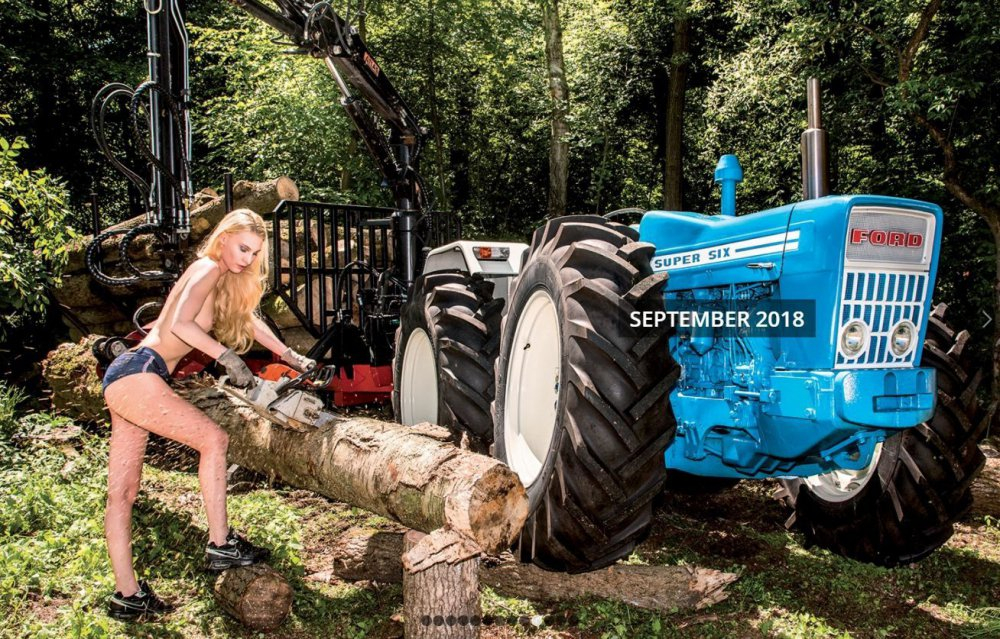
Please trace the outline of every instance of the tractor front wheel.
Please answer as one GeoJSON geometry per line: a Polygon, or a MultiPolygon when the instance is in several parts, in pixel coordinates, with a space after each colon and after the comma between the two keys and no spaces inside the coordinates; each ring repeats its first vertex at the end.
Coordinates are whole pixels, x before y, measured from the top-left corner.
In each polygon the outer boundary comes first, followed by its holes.
{"type": "Polygon", "coordinates": [[[595,216],[572,216],[553,219],[535,233],[525,264],[515,282],[504,316],[494,406],[495,456],[517,472],[529,496],[529,516],[517,543],[521,559],[549,570],[580,572],[600,568],[628,555],[649,531],[653,501],[665,481],[664,453],[676,430],[667,395],[679,372],[669,353],[667,327],[632,327],[632,312],[661,310],[663,275],[653,275],[649,264],[655,247],[639,241],[636,231],[595,216]]]}
{"type": "Polygon", "coordinates": [[[972,507],[971,483],[985,462],[979,445],[988,423],[977,400],[976,389],[982,376],[969,374],[962,350],[970,334],[965,331],[957,333],[943,321],[945,305],[941,304],[931,314],[921,365],[936,368],[938,407],[932,419],[890,437],[876,449],[871,465],[859,471],[836,471],[811,477],[785,480],[776,495],[795,511],[786,525],[801,530],[809,542],[854,559],[885,566],[895,566],[919,560],[945,543],[953,533],[953,523],[972,507]]]}

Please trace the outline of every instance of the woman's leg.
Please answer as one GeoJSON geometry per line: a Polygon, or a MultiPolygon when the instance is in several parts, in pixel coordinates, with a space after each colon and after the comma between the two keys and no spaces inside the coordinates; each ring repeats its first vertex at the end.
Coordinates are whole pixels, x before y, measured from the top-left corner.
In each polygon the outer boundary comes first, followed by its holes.
{"type": "Polygon", "coordinates": [[[157,375],[150,373],[139,373],[122,378],[110,385],[105,392],[106,403],[113,412],[143,429],[184,444],[200,452],[199,478],[209,526],[209,540],[218,545],[225,544],[228,531],[226,504],[226,455],[228,447],[228,435],[209,417],[179,396],[157,375]]]}
{"type": "Polygon", "coordinates": [[[105,534],[117,590],[125,596],[130,596],[139,590],[132,563],[131,526],[132,510],[139,488],[148,432],[129,422],[112,410],[111,415],[112,431],[110,441],[108,476],[108,493],[105,520],[105,534]]]}

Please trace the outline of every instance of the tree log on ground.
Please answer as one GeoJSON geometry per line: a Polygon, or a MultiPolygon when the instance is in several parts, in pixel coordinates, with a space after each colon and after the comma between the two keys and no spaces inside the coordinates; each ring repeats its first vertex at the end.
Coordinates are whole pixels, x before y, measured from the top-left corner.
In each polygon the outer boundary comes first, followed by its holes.
{"type": "Polygon", "coordinates": [[[487,552],[498,552],[508,547],[519,532],[527,515],[527,495],[516,474],[497,460],[463,450],[413,428],[362,417],[347,417],[305,433],[284,429],[259,416],[252,407],[212,387],[189,381],[177,391],[221,425],[230,434],[229,461],[295,486],[393,518],[407,527],[426,532],[446,527],[465,536],[487,552]]]}
{"type": "MultiPolygon", "coordinates": [[[[402,575],[403,593],[404,634],[407,639],[473,639],[479,636],[480,625],[471,621],[482,618],[479,595],[480,549],[456,532],[448,530],[437,530],[428,535],[412,530],[403,535],[402,575]]],[[[398,554],[395,562],[401,563],[398,554]]]]}
{"type": "Polygon", "coordinates": [[[76,343],[63,343],[55,350],[50,352],[42,364],[43,376],[52,392],[50,399],[52,408],[79,421],[90,422],[101,421],[107,417],[100,379],[97,374],[97,363],[91,349],[98,336],[91,335],[76,343]]]}
{"type": "Polygon", "coordinates": [[[265,563],[247,567],[230,569],[223,572],[216,581],[213,590],[214,597],[220,607],[250,629],[265,632],[277,629],[292,610],[293,590],[286,580],[276,571],[265,563]]]}
{"type": "MultiPolygon", "coordinates": [[[[728,596],[725,587],[737,579],[737,575],[709,569],[686,566],[663,566],[617,565],[593,572],[573,575],[545,571],[530,564],[520,564],[510,558],[496,565],[484,563],[479,570],[480,583],[488,585],[500,594],[550,603],[570,600],[587,596],[617,600],[639,607],[665,612],[677,609],[700,609],[722,601],[728,596]]],[[[334,544],[333,574],[346,581],[372,580],[387,583],[403,582],[403,567],[398,558],[404,549],[403,533],[384,532],[353,528],[345,532],[334,544]]]]}

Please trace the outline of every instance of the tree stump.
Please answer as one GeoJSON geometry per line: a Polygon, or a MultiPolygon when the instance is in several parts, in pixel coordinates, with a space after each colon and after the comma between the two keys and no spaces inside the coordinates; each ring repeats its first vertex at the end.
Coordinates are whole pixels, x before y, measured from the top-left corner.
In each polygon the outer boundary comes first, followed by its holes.
{"type": "Polygon", "coordinates": [[[91,334],[78,343],[63,343],[42,362],[43,377],[52,390],[51,403],[54,409],[79,421],[95,422],[106,419],[108,415],[103,398],[101,381],[97,374],[96,361],[92,354],[92,347],[99,337],[91,334]]]}
{"type": "Polygon", "coordinates": [[[404,535],[403,577],[404,634],[407,639],[471,639],[479,637],[481,614],[479,595],[479,548],[454,531],[439,529],[428,535],[415,531],[409,531],[404,535]]]}
{"type": "Polygon", "coordinates": [[[288,616],[291,610],[293,590],[286,580],[276,571],[268,565],[262,563],[242,568],[234,568],[224,571],[217,580],[212,591],[219,606],[247,627],[254,630],[268,632],[277,629],[288,616]]]}

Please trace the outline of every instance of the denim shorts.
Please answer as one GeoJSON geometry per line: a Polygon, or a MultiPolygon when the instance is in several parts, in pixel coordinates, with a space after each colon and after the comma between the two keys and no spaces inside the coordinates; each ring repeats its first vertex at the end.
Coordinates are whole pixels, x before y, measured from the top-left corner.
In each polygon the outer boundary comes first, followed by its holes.
{"type": "Polygon", "coordinates": [[[170,380],[170,373],[164,360],[155,350],[147,347],[141,347],[135,351],[127,351],[119,355],[109,366],[105,373],[102,384],[102,392],[115,381],[127,376],[140,373],[154,373],[160,376],[168,384],[170,380]]]}

